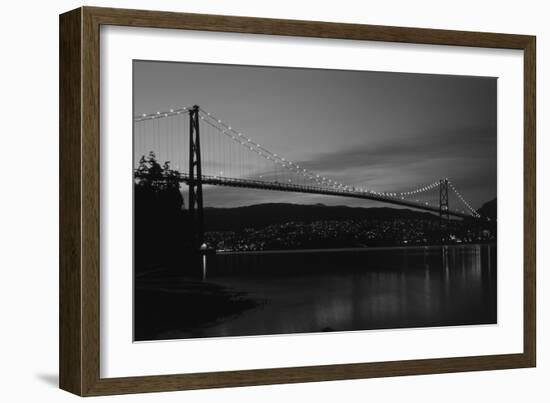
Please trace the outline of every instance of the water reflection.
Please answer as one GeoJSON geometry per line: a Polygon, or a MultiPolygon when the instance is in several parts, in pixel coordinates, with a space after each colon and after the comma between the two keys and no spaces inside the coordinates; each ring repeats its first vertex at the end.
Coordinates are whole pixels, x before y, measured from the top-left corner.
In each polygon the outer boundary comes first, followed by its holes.
{"type": "Polygon", "coordinates": [[[208,257],[208,281],[242,292],[265,303],[231,317],[221,318],[215,323],[179,336],[186,337],[236,336],[306,332],[363,330],[372,329],[496,323],[496,247],[492,245],[468,245],[466,246],[408,248],[385,248],[371,250],[333,251],[317,253],[307,252],[285,253],[221,254],[208,257]]]}

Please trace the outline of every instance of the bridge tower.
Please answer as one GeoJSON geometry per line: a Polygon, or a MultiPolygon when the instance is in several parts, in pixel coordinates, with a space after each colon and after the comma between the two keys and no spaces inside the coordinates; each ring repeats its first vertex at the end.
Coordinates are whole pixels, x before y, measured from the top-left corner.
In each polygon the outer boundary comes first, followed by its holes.
{"type": "Polygon", "coordinates": [[[441,240],[444,244],[448,239],[449,210],[449,202],[448,187],[449,183],[447,178],[439,180],[439,204],[440,226],[441,240]]]}
{"type": "Polygon", "coordinates": [[[188,196],[189,198],[188,207],[190,218],[190,225],[191,237],[193,249],[197,252],[199,251],[204,242],[204,226],[203,203],[201,158],[200,141],[199,110],[199,105],[194,105],[189,111],[190,126],[189,133],[189,165],[188,188],[188,196]]]}

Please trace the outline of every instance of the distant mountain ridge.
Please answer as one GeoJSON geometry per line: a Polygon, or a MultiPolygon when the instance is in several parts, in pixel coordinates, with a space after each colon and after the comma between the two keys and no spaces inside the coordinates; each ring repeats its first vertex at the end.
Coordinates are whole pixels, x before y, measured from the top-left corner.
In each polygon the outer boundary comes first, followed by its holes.
{"type": "Polygon", "coordinates": [[[480,215],[486,217],[488,217],[494,220],[497,218],[497,200],[495,197],[494,199],[489,201],[485,203],[477,210],[480,215]]]}
{"type": "Polygon", "coordinates": [[[341,206],[328,206],[320,204],[308,205],[285,203],[267,203],[233,208],[204,208],[206,230],[231,230],[247,228],[260,228],[279,223],[294,221],[309,222],[323,220],[368,219],[385,219],[412,218],[436,220],[437,216],[431,213],[385,207],[372,207],[368,208],[341,206]]]}
{"type": "MultiPolygon", "coordinates": [[[[329,206],[321,204],[306,205],[287,203],[265,203],[232,208],[221,208],[205,207],[204,211],[205,219],[205,229],[209,231],[216,230],[232,230],[248,228],[261,228],[270,225],[293,221],[310,222],[321,220],[386,219],[413,219],[438,220],[439,218],[436,214],[401,208],[381,207],[367,207],[329,206]]],[[[496,198],[484,204],[478,211],[483,216],[487,216],[493,219],[496,217],[496,198]]]]}

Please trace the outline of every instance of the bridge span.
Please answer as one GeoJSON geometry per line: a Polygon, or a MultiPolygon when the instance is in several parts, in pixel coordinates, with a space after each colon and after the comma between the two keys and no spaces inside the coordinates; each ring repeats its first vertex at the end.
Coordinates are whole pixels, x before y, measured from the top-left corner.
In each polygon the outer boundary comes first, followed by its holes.
{"type": "MultiPolygon", "coordinates": [[[[440,214],[440,207],[421,202],[412,201],[404,198],[381,195],[366,191],[352,190],[337,190],[318,186],[276,182],[269,182],[251,179],[234,178],[206,175],[201,178],[202,185],[223,186],[289,192],[315,194],[345,197],[376,201],[396,205],[403,206],[440,214]]],[[[454,217],[460,218],[479,219],[470,214],[460,211],[452,209],[446,209],[444,213],[454,217]]],[[[187,184],[190,180],[188,174],[182,174],[178,177],[180,181],[187,184]]]]}

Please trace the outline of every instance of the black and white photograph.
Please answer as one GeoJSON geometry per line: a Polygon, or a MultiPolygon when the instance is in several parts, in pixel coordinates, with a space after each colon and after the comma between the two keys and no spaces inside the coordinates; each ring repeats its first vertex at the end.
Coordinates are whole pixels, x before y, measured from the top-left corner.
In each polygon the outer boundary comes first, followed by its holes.
{"type": "Polygon", "coordinates": [[[133,210],[134,341],[257,336],[453,326],[497,325],[497,77],[471,76],[133,60],[133,167],[133,205],[127,208],[133,210]]]}

